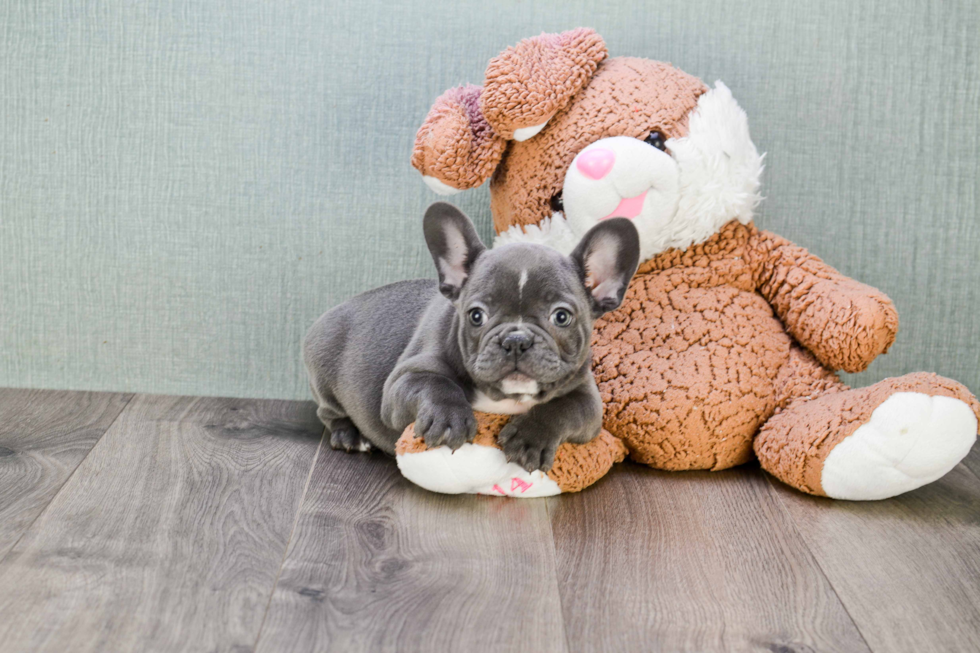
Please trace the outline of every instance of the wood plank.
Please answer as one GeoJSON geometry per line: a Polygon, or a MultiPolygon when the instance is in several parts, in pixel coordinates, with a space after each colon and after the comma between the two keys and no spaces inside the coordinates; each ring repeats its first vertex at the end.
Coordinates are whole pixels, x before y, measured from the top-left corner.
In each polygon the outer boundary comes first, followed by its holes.
{"type": "Polygon", "coordinates": [[[964,465],[970,470],[980,479],[980,444],[975,444],[962,463],[964,465]]]}
{"type": "Polygon", "coordinates": [[[776,490],[779,497],[866,640],[874,651],[980,651],[980,480],[961,464],[939,481],[892,499],[874,502],[839,502],[807,496],[780,485],[776,490]]]}
{"type": "Polygon", "coordinates": [[[18,389],[0,389],[0,561],[51,500],[133,396],[124,394],[18,389]]]}
{"type": "Polygon", "coordinates": [[[567,638],[571,651],[815,651],[865,651],[869,650],[756,465],[719,472],[662,472],[628,463],[614,468],[608,477],[583,493],[552,499],[552,518],[567,638]]]}
{"type": "Polygon", "coordinates": [[[322,434],[312,403],[138,396],[131,402],[47,508],[0,565],[0,651],[202,651],[250,649],[256,639],[322,434]]]}
{"type": "Polygon", "coordinates": [[[561,613],[555,578],[554,551],[546,507],[542,500],[509,500],[491,497],[437,495],[416,487],[401,477],[393,461],[381,456],[351,455],[325,449],[320,454],[258,645],[257,651],[503,651],[565,651],[561,613]]]}

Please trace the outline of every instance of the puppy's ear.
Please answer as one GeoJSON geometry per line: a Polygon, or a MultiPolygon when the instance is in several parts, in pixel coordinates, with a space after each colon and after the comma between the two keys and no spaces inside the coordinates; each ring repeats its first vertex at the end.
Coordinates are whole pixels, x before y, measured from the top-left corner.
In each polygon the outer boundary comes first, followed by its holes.
{"type": "Polygon", "coordinates": [[[438,271],[441,293],[453,302],[457,299],[476,260],[485,248],[469,218],[453,205],[443,202],[436,202],[427,209],[424,217],[423,226],[425,239],[438,271]]]}
{"type": "Polygon", "coordinates": [[[628,218],[612,218],[601,222],[587,232],[570,256],[574,264],[578,267],[581,279],[592,300],[593,312],[596,317],[619,307],[630,282],[638,267],[640,250],[638,232],[628,218]]]}
{"type": "Polygon", "coordinates": [[[412,156],[411,163],[422,175],[427,186],[437,194],[448,195],[479,186],[492,175],[502,157],[508,142],[495,133],[484,117],[478,102],[484,88],[473,84],[450,89],[437,99],[417,133],[412,156]]]}

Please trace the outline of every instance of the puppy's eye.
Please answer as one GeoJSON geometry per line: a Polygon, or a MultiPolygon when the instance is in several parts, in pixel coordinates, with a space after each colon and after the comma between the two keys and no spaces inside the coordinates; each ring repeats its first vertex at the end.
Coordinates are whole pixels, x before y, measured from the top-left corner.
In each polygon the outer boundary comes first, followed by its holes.
{"type": "Polygon", "coordinates": [[[550,207],[553,212],[563,212],[563,192],[560,190],[550,198],[549,203],[550,207]]]}
{"type": "Polygon", "coordinates": [[[666,151],[666,140],[667,140],[661,132],[654,130],[644,139],[644,142],[662,151],[666,151]]]}
{"type": "Polygon", "coordinates": [[[485,312],[479,308],[473,308],[468,313],[468,318],[471,325],[478,327],[483,326],[486,322],[487,317],[485,312]]]}
{"type": "Polygon", "coordinates": [[[572,321],[572,316],[571,312],[563,308],[559,308],[554,311],[551,316],[551,322],[556,326],[564,328],[569,326],[572,321]]]}

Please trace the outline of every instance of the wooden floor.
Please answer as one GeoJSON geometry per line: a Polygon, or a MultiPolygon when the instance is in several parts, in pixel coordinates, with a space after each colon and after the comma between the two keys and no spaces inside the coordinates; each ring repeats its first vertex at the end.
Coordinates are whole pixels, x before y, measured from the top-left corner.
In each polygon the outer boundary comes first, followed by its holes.
{"type": "Polygon", "coordinates": [[[895,500],[848,504],[809,497],[785,488],[753,466],[717,473],[664,473],[625,463],[583,494],[533,500],[434,495],[402,480],[393,461],[380,455],[342,454],[325,447],[312,403],[0,389],[0,651],[483,651],[916,651],[980,651],[980,453],[976,451],[942,480],[895,500]]]}

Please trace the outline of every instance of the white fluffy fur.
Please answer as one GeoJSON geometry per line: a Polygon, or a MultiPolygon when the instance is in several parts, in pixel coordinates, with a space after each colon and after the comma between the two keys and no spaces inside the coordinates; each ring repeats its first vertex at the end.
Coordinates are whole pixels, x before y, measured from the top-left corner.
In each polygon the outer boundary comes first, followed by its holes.
{"type": "MultiPolygon", "coordinates": [[[[683,138],[668,140],[667,145],[676,167],[676,209],[668,215],[652,215],[646,206],[635,222],[641,237],[641,259],[645,260],[670,248],[683,249],[706,240],[733,218],[745,223],[751,221],[761,197],[759,191],[763,157],[757,151],[750,138],[747,117],[726,86],[718,80],[714,88],[703,94],[689,117],[689,134],[683,138]]],[[[522,228],[514,226],[498,236],[494,245],[520,241],[545,244],[568,254],[586,230],[615,208],[616,200],[603,197],[600,202],[589,199],[588,220],[578,216],[571,223],[558,213],[536,225],[522,228]]],[[[665,178],[667,170],[657,150],[648,157],[660,172],[632,172],[628,166],[616,167],[602,181],[629,196],[637,195],[636,179],[665,178]]],[[[631,149],[621,148],[611,139],[604,138],[623,152],[616,155],[632,162],[637,156],[631,149]]],[[[567,178],[578,178],[572,164],[567,178]]],[[[566,192],[566,210],[570,207],[566,192]]]]}
{"type": "Polygon", "coordinates": [[[578,242],[579,238],[571,229],[561,213],[555,213],[552,217],[543,219],[538,225],[529,225],[522,230],[519,226],[515,225],[495,237],[494,247],[513,242],[522,242],[547,245],[567,255],[573,251],[578,242]]]}
{"type": "Polygon", "coordinates": [[[733,218],[744,224],[752,220],[755,209],[761,200],[759,192],[763,161],[750,138],[747,116],[734,99],[730,90],[720,81],[716,81],[715,88],[702,95],[689,120],[688,137],[668,140],[666,144],[680,167],[680,199],[674,224],[660,251],[673,247],[683,249],[707,239],[733,218]]]}

